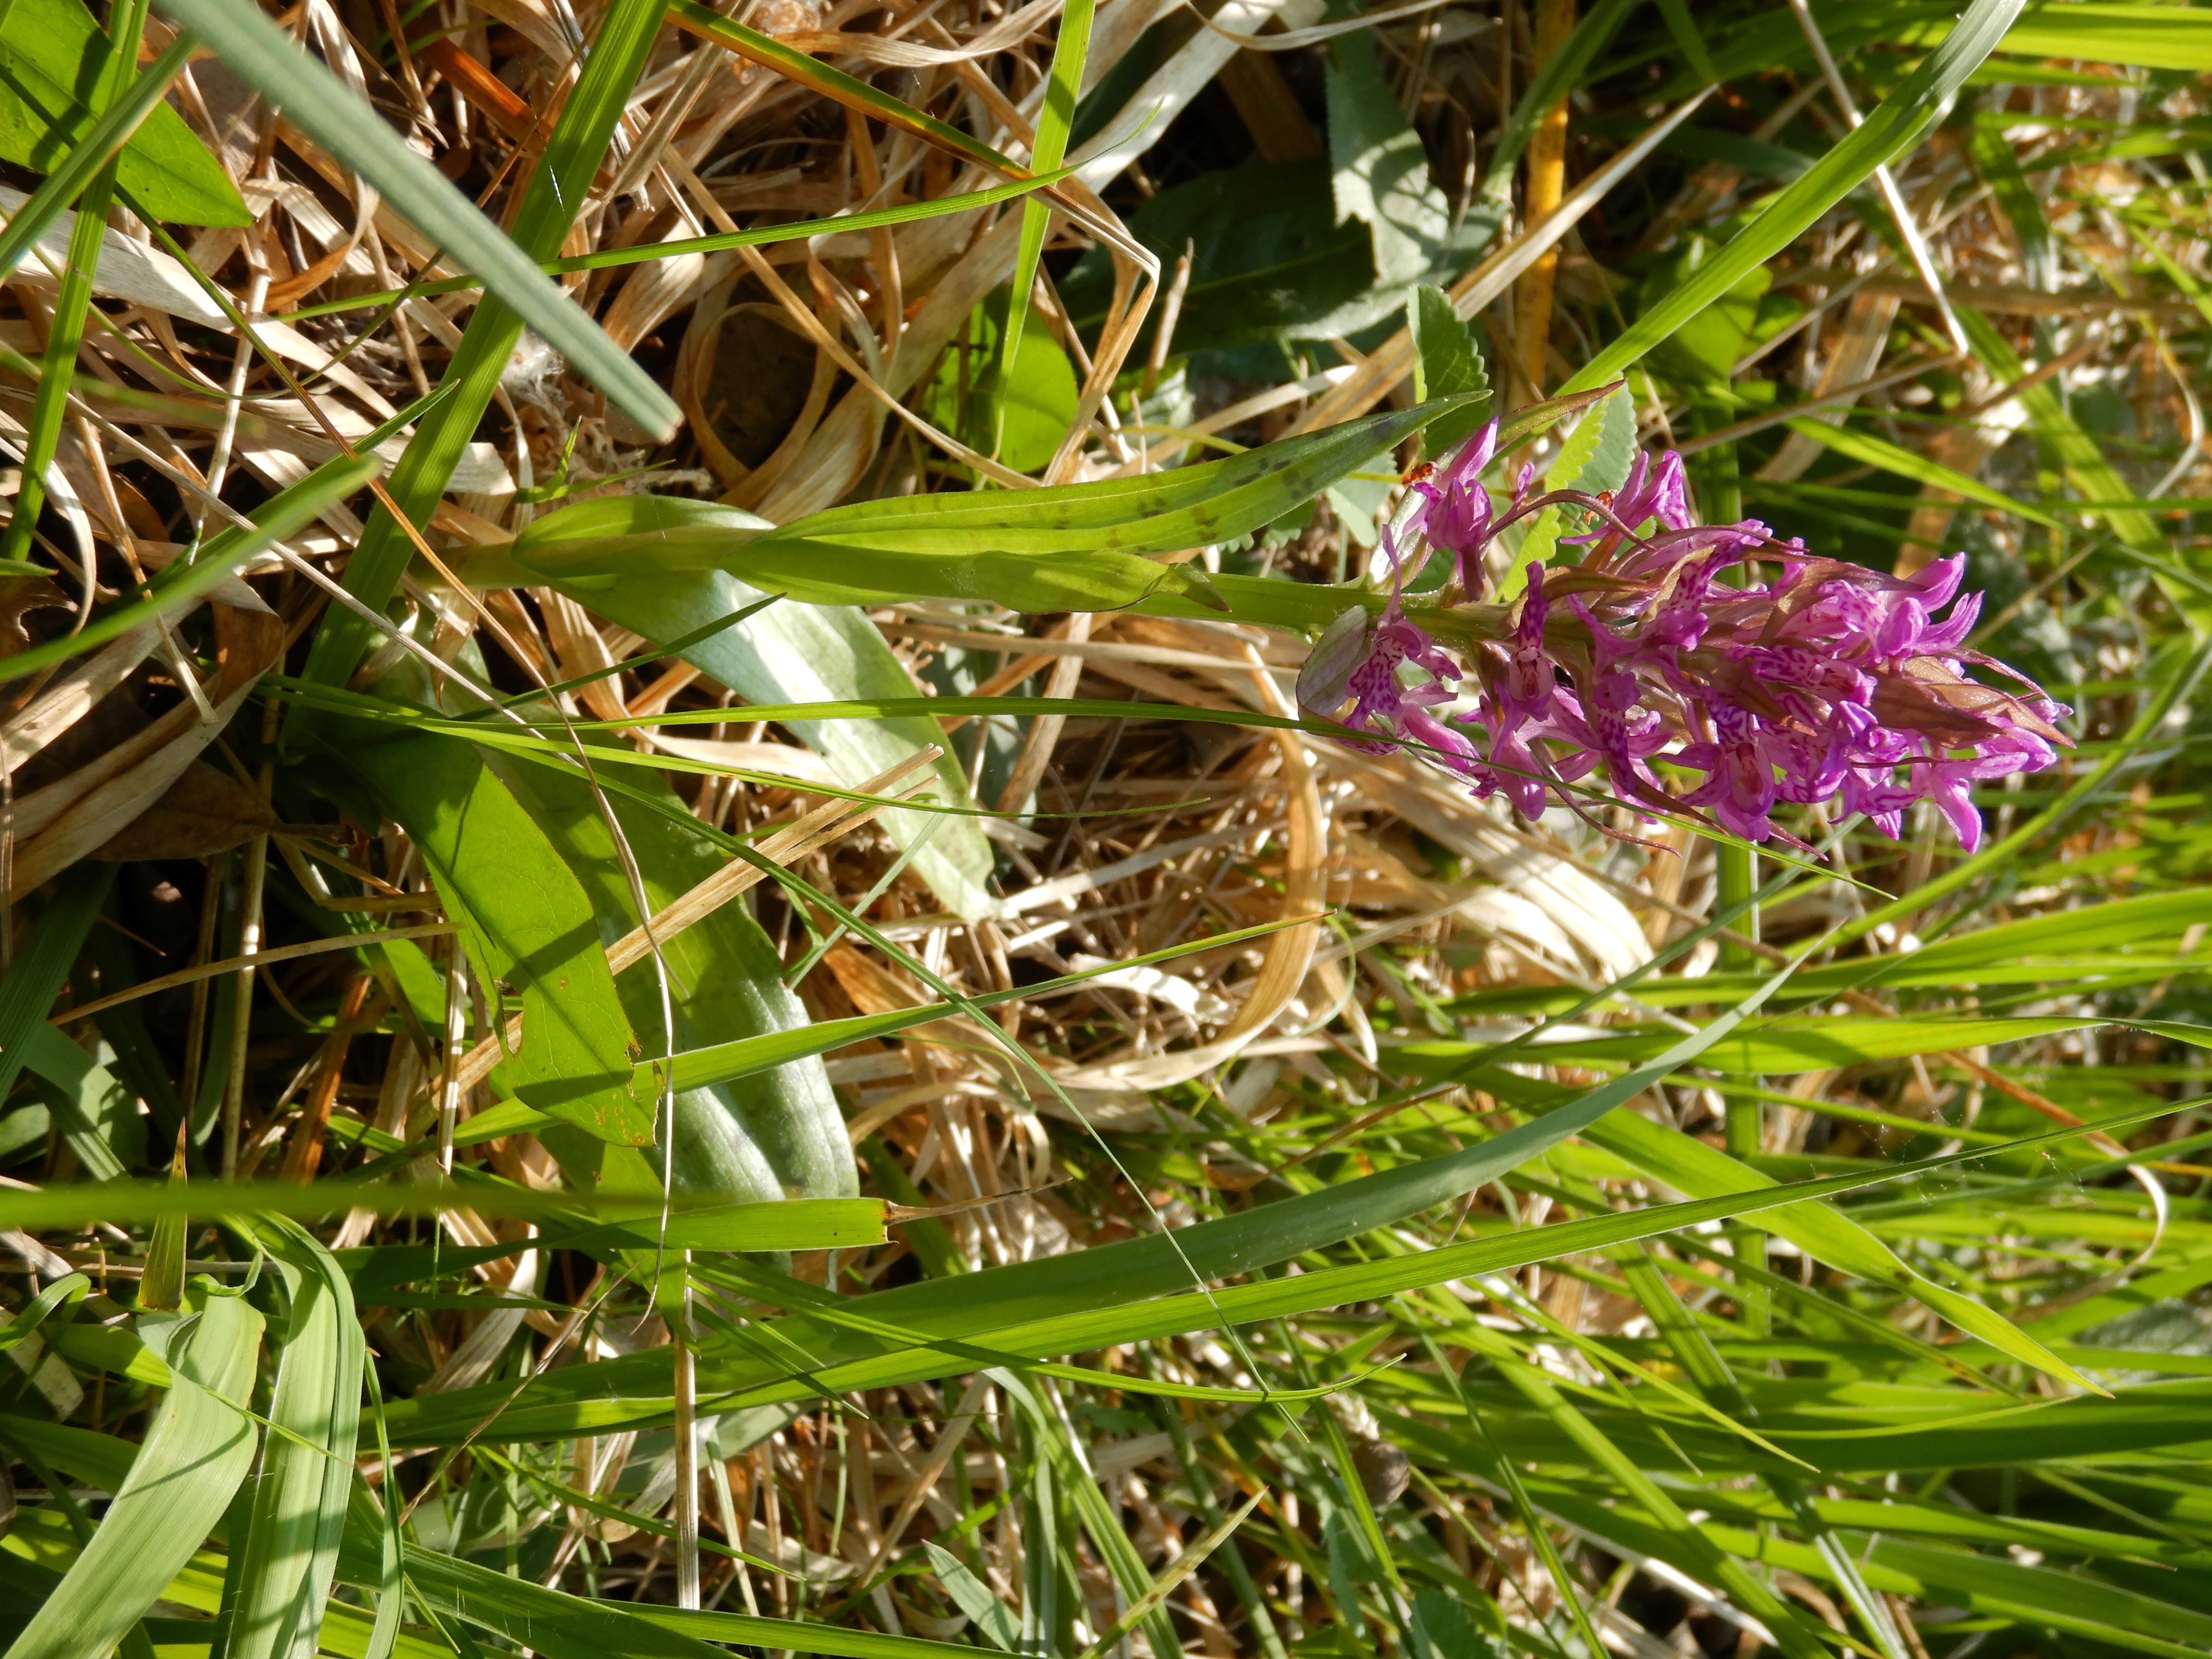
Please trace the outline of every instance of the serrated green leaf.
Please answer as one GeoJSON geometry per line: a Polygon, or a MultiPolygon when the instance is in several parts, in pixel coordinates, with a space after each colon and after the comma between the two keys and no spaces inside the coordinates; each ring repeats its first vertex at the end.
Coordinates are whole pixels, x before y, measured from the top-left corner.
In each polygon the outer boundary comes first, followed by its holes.
{"type": "Polygon", "coordinates": [[[1407,304],[1407,327],[1415,349],[1414,388],[1417,403],[1463,396],[1472,400],[1465,406],[1441,417],[1422,434],[1429,454],[1442,459],[1467,439],[1487,415],[1490,390],[1483,359],[1470,326],[1461,319],[1449,295],[1432,284],[1417,285],[1407,304]]]}
{"type": "MultiPolygon", "coordinates": [[[[1544,490],[1574,489],[1601,495],[1619,489],[1626,479],[1636,452],[1636,417],[1633,399],[1624,384],[1583,413],[1545,475],[1544,490]]],[[[1548,564],[1556,554],[1559,536],[1566,531],[1565,515],[1559,507],[1546,507],[1531,520],[1506,578],[1499,583],[1498,597],[1509,599],[1525,587],[1528,563],[1548,564]]]]}

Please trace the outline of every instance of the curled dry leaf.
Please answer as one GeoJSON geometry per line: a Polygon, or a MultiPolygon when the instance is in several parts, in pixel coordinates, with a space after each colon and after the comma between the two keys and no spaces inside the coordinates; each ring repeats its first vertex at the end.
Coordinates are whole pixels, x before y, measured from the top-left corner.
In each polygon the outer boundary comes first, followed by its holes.
{"type": "Polygon", "coordinates": [[[252,789],[205,761],[194,760],[141,816],[86,856],[106,862],[204,858],[225,852],[274,827],[277,820],[252,789]]]}

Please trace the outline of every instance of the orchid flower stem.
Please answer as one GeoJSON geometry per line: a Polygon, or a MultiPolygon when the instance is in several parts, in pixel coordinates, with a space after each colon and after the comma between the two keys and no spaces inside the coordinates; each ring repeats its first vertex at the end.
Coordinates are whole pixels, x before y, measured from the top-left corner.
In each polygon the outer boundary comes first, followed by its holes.
{"type": "MultiPolygon", "coordinates": [[[[1741,479],[1736,445],[1732,441],[1716,444],[1699,458],[1701,505],[1713,522],[1732,522],[1742,517],[1741,479]]],[[[1759,890],[1755,852],[1748,846],[1717,842],[1715,908],[1723,911],[1747,902],[1759,890]]],[[[1755,1156],[1763,1151],[1764,1107],[1757,1098],[1731,1098],[1724,1107],[1726,1146],[1733,1157],[1755,1156]]],[[[1746,1328],[1760,1335],[1767,1331],[1771,1311],[1767,1293],[1756,1286],[1755,1273],[1747,1272],[1738,1292],[1746,1328]]],[[[1746,1225],[1729,1229],[1731,1249],[1749,1270],[1762,1270],[1766,1265],[1766,1235],[1756,1227],[1746,1225]]],[[[1753,948],[1724,939],[1720,947],[1720,964],[1724,971],[1753,971],[1759,964],[1753,948]]],[[[1699,403],[1694,413],[1700,431],[1717,428],[1727,422],[1730,411],[1716,403],[1699,403]]],[[[1759,937],[1759,912],[1755,906],[1745,908],[1736,927],[1741,938],[1755,942],[1759,937]]]]}

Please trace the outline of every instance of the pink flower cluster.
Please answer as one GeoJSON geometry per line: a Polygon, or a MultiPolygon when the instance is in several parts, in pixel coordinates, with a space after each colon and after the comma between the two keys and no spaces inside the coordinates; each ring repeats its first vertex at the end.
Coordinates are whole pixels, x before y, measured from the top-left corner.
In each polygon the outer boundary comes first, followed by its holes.
{"type": "Polygon", "coordinates": [[[1639,456],[1622,489],[1604,497],[1564,490],[1531,496],[1528,470],[1503,514],[1480,480],[1498,441],[1494,421],[1431,479],[1413,485],[1422,498],[1407,528],[1454,558],[1456,573],[1434,625],[1467,640],[1457,655],[1408,618],[1395,585],[1379,617],[1359,606],[1344,611],[1317,641],[1297,683],[1302,708],[1363,733],[1352,746],[1377,753],[1405,743],[1533,817],[1553,798],[1574,805],[1570,786],[1603,768],[1618,797],[1641,808],[1702,808],[1725,830],[1752,842],[1774,836],[1777,806],[1832,802],[1894,837],[1915,800],[1932,800],[1971,852],[1981,840],[1973,785],[2054,764],[2065,709],[2013,670],[1964,644],[1980,611],[1979,593],[1953,605],[1966,561],[1954,556],[1903,579],[1812,554],[1754,520],[1716,526],[1693,521],[1680,455],[1639,456]],[[1583,550],[1577,563],[1529,564],[1526,591],[1514,605],[1482,604],[1485,552],[1501,529],[1550,506],[1587,515],[1595,527],[1561,542],[1583,550]],[[1703,775],[1694,787],[1674,793],[1654,763],[1703,775]],[[2019,683],[2005,690],[1966,677],[1970,664],[2019,683]],[[1742,586],[1723,580],[1741,565],[1742,586]]]}

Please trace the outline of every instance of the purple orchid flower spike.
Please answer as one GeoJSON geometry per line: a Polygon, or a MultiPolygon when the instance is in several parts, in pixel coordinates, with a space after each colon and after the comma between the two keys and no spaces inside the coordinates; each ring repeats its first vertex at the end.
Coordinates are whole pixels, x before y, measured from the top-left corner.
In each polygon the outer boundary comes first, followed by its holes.
{"type": "Polygon", "coordinates": [[[1499,512],[1478,477],[1496,455],[1496,423],[1466,444],[1439,476],[1413,485],[1422,503],[1407,524],[1433,548],[1449,548],[1462,576],[1453,631],[1475,642],[1457,657],[1407,613],[1399,589],[1397,547],[1386,541],[1394,580],[1382,614],[1347,609],[1319,639],[1298,683],[1301,706],[1357,728],[1356,746],[1376,752],[1407,744],[1532,817],[1556,801],[1577,805],[1569,787],[1602,770],[1622,804],[1645,812],[1699,808],[1728,831],[1753,841],[1790,836],[1773,821],[1780,808],[1832,806],[1898,836],[1908,806],[1928,801],[1971,852],[1982,837],[1974,787],[2055,763],[2068,711],[2015,672],[1970,647],[1981,595],[1961,592],[1966,559],[1954,555],[1901,577],[1816,556],[1755,520],[1704,526],[1692,514],[1680,455],[1640,456],[1611,496],[1553,494],[1589,511],[1598,527],[1562,541],[1554,563],[1532,564],[1517,604],[1474,603],[1487,547],[1530,504],[1534,465],[1522,469],[1510,505],[1499,512]],[[1703,775],[1670,793],[1662,767],[1703,775]],[[1446,713],[1464,689],[1475,694],[1472,714],[1446,713]],[[2009,688],[1968,677],[1972,668],[2010,679],[2009,688]]]}
{"type": "Polygon", "coordinates": [[[1414,483],[1411,489],[1425,501],[1412,525],[1434,547],[1447,550],[1455,556],[1456,574],[1462,592],[1470,599],[1479,597],[1486,580],[1480,553],[1491,539],[1494,514],[1492,501],[1479,478],[1494,456],[1499,429],[1499,422],[1494,418],[1479,431],[1432,477],[1414,483]]]}
{"type": "MultiPolygon", "coordinates": [[[[1443,729],[1425,710],[1452,698],[1462,670],[1431,636],[1405,617],[1400,592],[1400,562],[1394,540],[1386,528],[1382,544],[1393,573],[1392,590],[1382,612],[1371,622],[1363,607],[1351,607],[1337,617],[1316,645],[1298,679],[1297,695],[1301,707],[1318,718],[1337,720],[1347,696],[1352,706],[1338,722],[1359,732],[1375,733],[1374,739],[1352,744],[1369,752],[1387,753],[1411,720],[1425,728],[1443,729]],[[1399,668],[1408,662],[1431,677],[1426,684],[1409,688],[1400,684],[1399,668]]],[[[1431,745],[1456,753],[1453,743],[1431,745]]]]}
{"type": "Polygon", "coordinates": [[[1653,520],[1666,529],[1679,531],[1691,528],[1694,522],[1688,507],[1686,475],[1681,455],[1669,449],[1654,464],[1649,456],[1638,453],[1613,503],[1615,517],[1632,529],[1653,520]]]}

